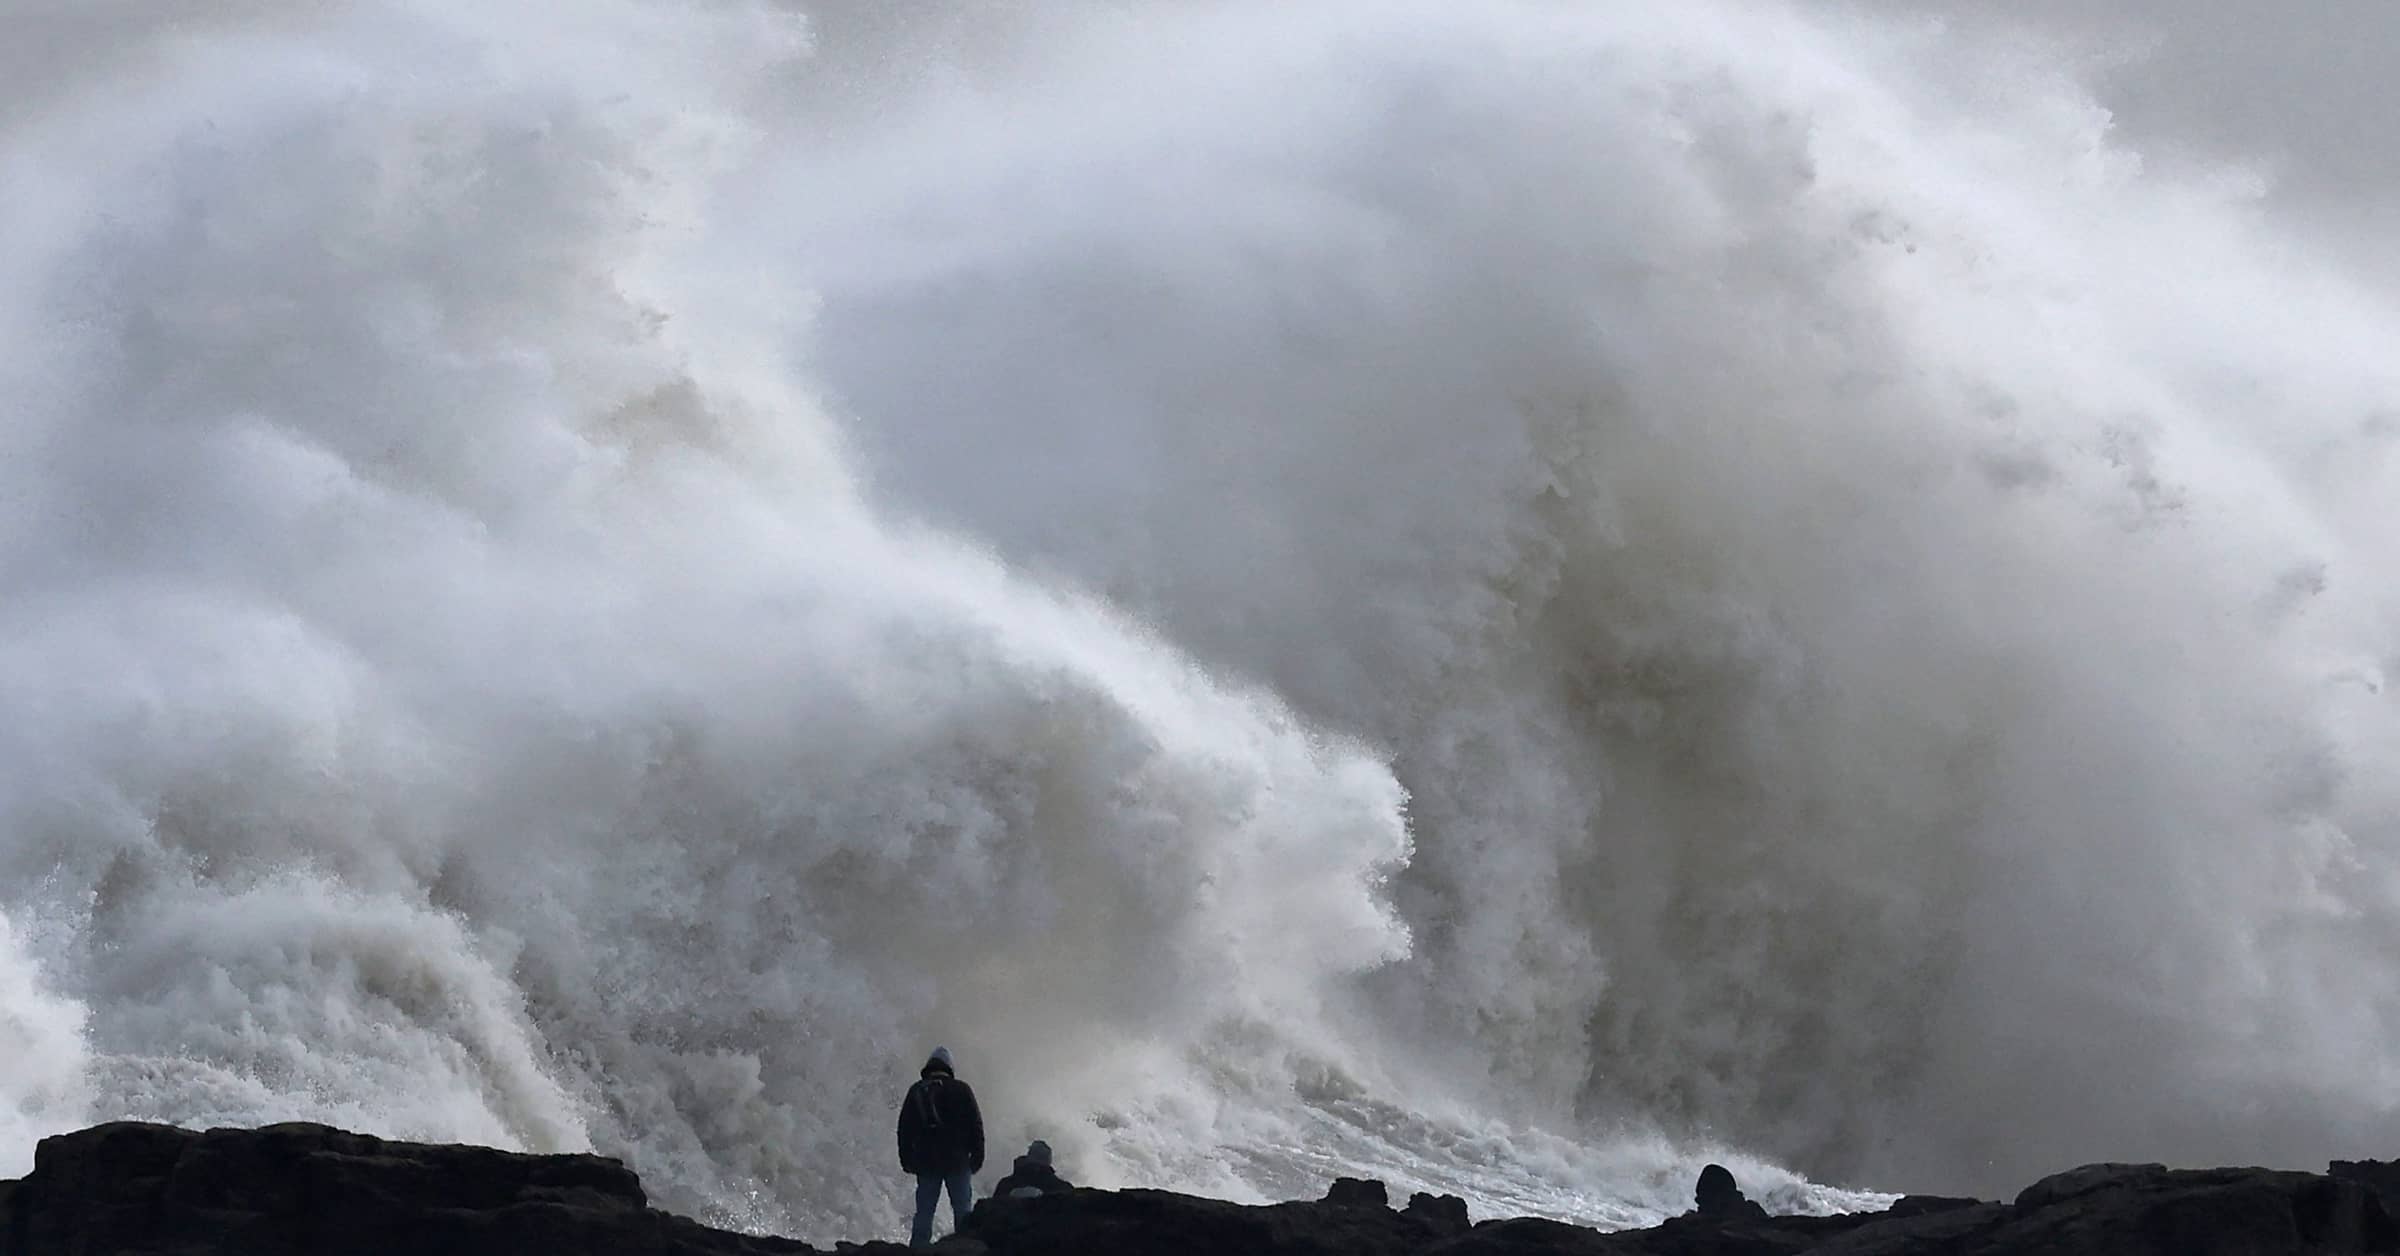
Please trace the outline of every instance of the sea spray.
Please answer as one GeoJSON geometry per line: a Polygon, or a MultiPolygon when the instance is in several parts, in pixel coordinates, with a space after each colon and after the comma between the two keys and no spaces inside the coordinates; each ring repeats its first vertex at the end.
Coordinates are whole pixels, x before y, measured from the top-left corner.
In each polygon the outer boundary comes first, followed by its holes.
{"type": "Polygon", "coordinates": [[[247,6],[181,22],[47,15],[53,60],[2,118],[0,698],[3,1025],[45,1060],[10,1139],[120,1114],[198,1123],[283,1119],[626,1156],[668,1206],[816,1238],[893,1232],[890,1104],[932,1041],[954,1044],[1004,1136],[1048,1136],[1084,1180],[1275,1197],[1360,1171],[1501,1206],[1622,1224],[1680,1209],[1701,1159],[1723,1155],[1779,1209],[1863,1201],[1799,1179],[1994,1191],[2089,1158],[2298,1160],[2372,1151],[2393,1110],[2394,931],[2390,559],[2393,303],[2264,211],[2244,180],[2151,171],[2064,68],[1919,24],[1765,5],[1361,5],[894,11],[607,2],[561,24],[486,6],[247,6]]]}

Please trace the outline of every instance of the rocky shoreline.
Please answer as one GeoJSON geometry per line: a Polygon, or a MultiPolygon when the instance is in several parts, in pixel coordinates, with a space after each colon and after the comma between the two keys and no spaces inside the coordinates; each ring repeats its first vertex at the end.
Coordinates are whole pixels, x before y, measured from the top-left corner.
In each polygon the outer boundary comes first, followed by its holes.
{"type": "MultiPolygon", "coordinates": [[[[1249,1206],[1149,1190],[1080,1190],[1047,1198],[980,1202],[965,1232],[936,1246],[957,1256],[1213,1256],[1236,1253],[1269,1256],[2000,1256],[2019,1253],[2131,1256],[2267,1256],[2278,1253],[2400,1253],[2400,1163],[2336,1161],[2325,1174],[2247,1168],[2174,1170],[2155,1165],[2091,1165],[2041,1180],[2007,1203],[1909,1196],[1882,1213],[1826,1217],[1677,1218],[1648,1229],[1606,1233],[1533,1218],[1472,1220],[1459,1199],[1418,1195],[1396,1208],[1379,1183],[1342,1179],[1319,1201],[1249,1206]]],[[[651,1207],[636,1176],[617,1161],[590,1155],[538,1155],[389,1141],[306,1123],[200,1132],[150,1124],[114,1123],[42,1140],[30,1175],[0,1185],[0,1256],[507,1256],[584,1253],[611,1256],[759,1256],[823,1251],[802,1242],[721,1231],[651,1207]]],[[[906,1252],[900,1244],[873,1242],[832,1248],[869,1256],[906,1252]]]]}

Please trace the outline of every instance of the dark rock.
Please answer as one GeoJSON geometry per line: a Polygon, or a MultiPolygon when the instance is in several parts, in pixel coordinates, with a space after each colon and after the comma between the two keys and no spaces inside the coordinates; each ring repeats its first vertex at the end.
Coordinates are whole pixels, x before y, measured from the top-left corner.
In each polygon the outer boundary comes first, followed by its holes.
{"type": "Polygon", "coordinates": [[[1760,1211],[1733,1216],[1689,1213],[1646,1230],[1627,1231],[1607,1236],[1611,1244],[1603,1250],[1623,1256],[1796,1256],[1816,1250],[1847,1233],[1880,1221],[1880,1214],[1857,1214],[1827,1217],[1771,1217],[1760,1211]]]}
{"type": "Polygon", "coordinates": [[[2145,1167],[2068,1195],[2044,1194],[2035,1208],[2024,1205],[1972,1252],[2050,1250],[2200,1255],[2256,1252],[2385,1252],[2400,1249],[2400,1231],[2373,1192],[2360,1185],[2310,1174],[2241,1169],[2166,1171],[2145,1167]]]}
{"type": "Polygon", "coordinates": [[[2375,1192],[2381,1199],[2387,1211],[2400,1218],[2400,1161],[2333,1161],[2329,1167],[2329,1176],[2334,1179],[2357,1182],[2375,1192]]]}
{"type": "Polygon", "coordinates": [[[1733,1171],[1722,1165],[1707,1165],[1699,1171],[1699,1182],[1692,1187],[1692,1208],[1686,1218],[1701,1218],[1720,1225],[1731,1225],[1736,1222],[1761,1222],[1766,1219],[1766,1209],[1741,1192],[1743,1187],[1733,1180],[1733,1171]]]}
{"type": "Polygon", "coordinates": [[[2041,1179],[2021,1191],[2014,1202],[2019,1209],[2044,1208],[2098,1191],[2139,1186],[2165,1175],[2168,1171],[2163,1164],[2096,1163],[2083,1166],[2041,1179]]]}
{"type": "MultiPolygon", "coordinates": [[[[938,1250],[956,1256],[1623,1256],[2240,1256],[2400,1254],[2400,1227],[2384,1197],[2400,1170],[2374,1162],[2342,1162],[2328,1175],[2248,1169],[2171,1170],[2155,1165],[2093,1165],[2043,1179],[2008,1204],[1909,1196],[1882,1214],[1775,1218],[1750,1209],[1687,1214],[1646,1230],[1605,1233],[1540,1219],[1489,1220],[1471,1227],[1463,1200],[1419,1194],[1395,1212],[1381,1183],[1343,1179],[1320,1201],[1251,1206],[1153,1191],[1081,1190],[1023,1200],[985,1200],[938,1250]]],[[[308,1124],[200,1133],[156,1125],[114,1124],[42,1141],[30,1177],[0,1186],[0,1254],[7,1256],[288,1256],[324,1252],[379,1256],[494,1256],[544,1252],[590,1256],[764,1256],[812,1252],[804,1243],[723,1232],[650,1208],[637,1179],[618,1162],[591,1156],[528,1156],[479,1148],[390,1142],[308,1124]]],[[[902,1256],[897,1243],[838,1244],[854,1256],[902,1256]]]]}
{"type": "Polygon", "coordinates": [[[995,1256],[1080,1256],[1083,1252],[1116,1256],[1199,1256],[1226,1253],[1268,1256],[1409,1256],[1424,1251],[1432,1235],[1418,1222],[1390,1209],[1332,1201],[1244,1205],[1147,1190],[1106,1191],[1080,1190],[1068,1194],[979,1205],[968,1220],[967,1234],[995,1256]]]}
{"type": "Polygon", "coordinates": [[[1767,1220],[1767,1215],[1761,1205],[1747,1199],[1730,1171],[1720,1165],[1712,1163],[1705,1166],[1698,1176],[1694,1194],[1696,1215],[1722,1222],[1751,1222],[1767,1220]]]}
{"type": "Polygon", "coordinates": [[[1908,1217],[1980,1206],[1988,1202],[1971,1198],[1922,1195],[1905,1195],[1889,1206],[1884,1215],[1895,1217],[1908,1217]]]}
{"type": "Polygon", "coordinates": [[[117,1123],[41,1140],[33,1173],[17,1184],[7,1200],[6,1249],[10,1256],[153,1256],[235,1253],[260,1256],[338,1251],[364,1256],[496,1256],[535,1251],[624,1253],[628,1256],[760,1256],[813,1251],[797,1241],[737,1235],[650,1209],[636,1177],[617,1161],[586,1155],[529,1156],[477,1147],[401,1144],[307,1123],[196,1132],[161,1125],[117,1123]]]}
{"type": "Polygon", "coordinates": [[[1618,1237],[1545,1219],[1515,1218],[1487,1221],[1473,1227],[1470,1233],[1425,1249],[1430,1256],[1549,1256],[1554,1253],[1563,1256],[1606,1256],[1631,1250],[1618,1245],[1618,1237]]]}
{"type": "Polygon", "coordinates": [[[1955,1209],[1899,1215],[1879,1214],[1871,1224],[1864,1225],[1808,1250],[1809,1256],[1954,1256],[1964,1250],[1959,1244],[1994,1227],[2010,1214],[2012,1206],[1992,1203],[1955,1209]]]}
{"type": "Polygon", "coordinates": [[[2155,1165],[2093,1165],[2044,1179],[2020,1194],[2016,1203],[1945,1210],[1863,1229],[1819,1256],[1880,1256],[1922,1252],[1959,1256],[2007,1256],[2014,1253],[2113,1253],[2122,1256],[2233,1256],[2238,1253],[2372,1253],[2400,1251],[2400,1229],[2372,1192],[2360,1184],[2312,1174],[2249,1169],[2171,1170],[2155,1165]]]}
{"type": "Polygon", "coordinates": [[[1334,1206],[1389,1208],[1388,1194],[1384,1183],[1378,1180],[1360,1179],[1343,1177],[1335,1179],[1322,1201],[1334,1206]]]}
{"type": "Polygon", "coordinates": [[[1472,1227],[1466,1202],[1461,1197],[1418,1192],[1412,1194],[1407,1205],[1402,1211],[1404,1216],[1417,1220],[1433,1233],[1446,1235],[1465,1232],[1472,1227]]]}

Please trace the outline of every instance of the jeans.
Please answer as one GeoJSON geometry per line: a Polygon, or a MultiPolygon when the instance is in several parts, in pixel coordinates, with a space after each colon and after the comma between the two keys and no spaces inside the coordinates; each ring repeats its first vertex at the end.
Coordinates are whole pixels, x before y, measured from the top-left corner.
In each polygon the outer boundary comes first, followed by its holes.
{"type": "Polygon", "coordinates": [[[922,1173],[917,1175],[916,1206],[912,1225],[910,1246],[918,1248],[931,1246],[934,1211],[945,1186],[950,1200],[954,1231],[962,1227],[973,1203],[972,1174],[963,1170],[954,1174],[922,1173]]]}

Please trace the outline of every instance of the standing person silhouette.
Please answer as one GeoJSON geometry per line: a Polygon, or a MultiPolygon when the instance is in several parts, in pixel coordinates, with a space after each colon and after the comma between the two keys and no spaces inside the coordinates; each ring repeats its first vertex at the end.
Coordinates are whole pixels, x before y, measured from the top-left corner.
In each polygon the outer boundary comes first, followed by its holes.
{"type": "Polygon", "coordinates": [[[982,1169],[985,1153],[983,1124],[976,1097],[967,1083],[958,1079],[950,1050],[937,1046],[902,1101],[897,1122],[898,1153],[902,1170],[916,1177],[917,1187],[910,1246],[921,1248],[931,1245],[933,1216],[939,1197],[946,1190],[950,1200],[954,1231],[962,1227],[973,1202],[972,1174],[982,1169]]]}

